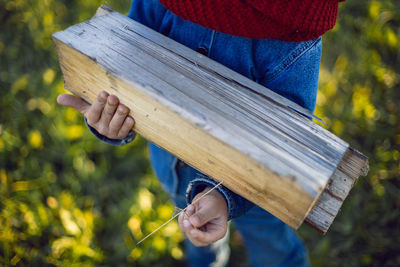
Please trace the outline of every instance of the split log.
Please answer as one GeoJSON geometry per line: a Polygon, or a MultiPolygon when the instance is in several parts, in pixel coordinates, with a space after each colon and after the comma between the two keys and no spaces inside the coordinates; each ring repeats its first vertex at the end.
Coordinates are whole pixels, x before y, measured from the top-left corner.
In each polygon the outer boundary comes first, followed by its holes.
{"type": "Polygon", "coordinates": [[[133,130],[145,138],[170,152],[202,172],[223,183],[227,187],[268,211],[292,227],[296,229],[305,221],[323,233],[327,231],[357,178],[367,170],[368,159],[360,153],[350,148],[348,144],[301,114],[311,117],[311,113],[300,106],[212,60],[102,5],[94,18],[53,35],[67,89],[91,103],[100,91],[104,90],[119,97],[122,103],[129,107],[136,122],[133,130]]]}

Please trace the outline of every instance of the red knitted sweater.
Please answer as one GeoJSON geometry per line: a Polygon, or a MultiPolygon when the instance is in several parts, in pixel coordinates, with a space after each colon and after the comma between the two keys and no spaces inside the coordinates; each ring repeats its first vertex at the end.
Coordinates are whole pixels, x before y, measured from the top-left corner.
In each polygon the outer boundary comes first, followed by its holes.
{"type": "Polygon", "coordinates": [[[161,3],[174,13],[183,18],[191,21],[195,23],[221,32],[239,36],[261,39],[271,38],[286,41],[304,41],[313,39],[318,37],[334,27],[336,20],[338,8],[338,3],[342,0],[160,0],[161,3]]]}

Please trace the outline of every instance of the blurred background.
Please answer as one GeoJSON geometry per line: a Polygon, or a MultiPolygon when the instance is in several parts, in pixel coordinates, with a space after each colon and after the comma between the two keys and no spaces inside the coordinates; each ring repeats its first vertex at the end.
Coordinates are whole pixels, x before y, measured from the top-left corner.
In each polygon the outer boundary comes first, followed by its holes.
{"type": "MultiPolygon", "coordinates": [[[[56,96],[65,92],[54,46],[50,37],[52,33],[90,18],[103,1],[49,0],[0,0],[0,266],[28,265],[33,266],[99,266],[184,266],[183,236],[179,231],[177,224],[173,222],[137,248],[136,242],[163,222],[170,218],[174,208],[152,173],[149,163],[145,140],[138,138],[130,145],[119,147],[105,145],[96,140],[85,128],[81,115],[74,111],[57,105],[56,96]]],[[[338,22],[334,29],[325,35],[320,78],[320,88],[316,114],[326,122],[325,127],[368,156],[370,161],[370,170],[367,177],[361,177],[345,202],[339,215],[326,235],[322,235],[304,224],[299,231],[309,249],[311,263],[315,266],[400,266],[400,68],[400,0],[349,0],[341,5],[338,22]]],[[[246,255],[239,235],[233,232],[231,240],[233,254],[230,266],[246,266],[246,255]]],[[[109,0],[110,5],[119,12],[126,14],[130,4],[128,0],[109,0]]]]}

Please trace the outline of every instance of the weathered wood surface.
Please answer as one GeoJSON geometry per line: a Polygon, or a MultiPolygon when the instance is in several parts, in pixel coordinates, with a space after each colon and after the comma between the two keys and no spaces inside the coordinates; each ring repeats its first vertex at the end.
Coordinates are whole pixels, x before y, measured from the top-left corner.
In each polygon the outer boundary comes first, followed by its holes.
{"type": "Polygon", "coordinates": [[[168,38],[116,12],[101,7],[98,16],[53,35],[65,81],[65,87],[90,103],[102,89],[119,97],[122,103],[128,106],[136,122],[134,130],[145,138],[169,151],[214,179],[223,181],[224,185],[270,212],[294,228],[298,228],[307,216],[306,221],[321,231],[327,231],[353,183],[343,184],[343,198],[333,205],[328,202],[337,196],[325,192],[337,191],[329,185],[340,183],[339,165],[361,170],[360,164],[343,163],[344,156],[349,154],[348,158],[357,157],[350,153],[349,145],[321,127],[294,111],[309,115],[308,111],[252,81],[168,38]]]}

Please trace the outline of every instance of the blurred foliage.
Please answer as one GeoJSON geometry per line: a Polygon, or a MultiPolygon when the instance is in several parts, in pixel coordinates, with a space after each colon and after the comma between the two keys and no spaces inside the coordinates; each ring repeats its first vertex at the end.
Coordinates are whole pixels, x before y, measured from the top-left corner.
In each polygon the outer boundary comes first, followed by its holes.
{"type": "Polygon", "coordinates": [[[400,1],[359,1],[349,0],[342,4],[337,26],[325,36],[321,71],[317,113],[327,124],[327,128],[348,142],[355,148],[361,151],[369,157],[370,169],[368,177],[361,177],[349,195],[327,235],[319,237],[309,229],[302,227],[301,232],[309,247],[312,263],[317,266],[400,266],[400,125],[400,1]]]}
{"type": "MultiPolygon", "coordinates": [[[[56,102],[57,94],[65,92],[56,54],[50,35],[71,25],[90,18],[103,1],[28,1],[24,0],[10,1],[0,0],[0,87],[0,266],[23,265],[56,265],[66,266],[121,265],[134,264],[139,266],[176,265],[183,256],[181,242],[183,238],[175,222],[170,224],[157,235],[137,248],[135,243],[172,215],[173,207],[153,175],[149,165],[145,141],[139,138],[133,144],[122,147],[114,147],[103,144],[90,135],[82,122],[82,116],[73,110],[61,107],[56,102]]],[[[126,13],[129,7],[129,1],[109,1],[114,8],[126,13]]]]}
{"type": "MultiPolygon", "coordinates": [[[[56,104],[56,96],[64,91],[56,54],[50,36],[54,32],[90,18],[102,1],[22,0],[7,1],[0,0],[0,252],[0,266],[31,265],[91,266],[96,265],[174,266],[183,264],[182,237],[175,221],[137,248],[135,243],[171,216],[173,207],[152,173],[144,140],[139,138],[132,144],[122,147],[113,147],[100,143],[85,129],[81,115],[70,109],[62,108],[56,104]]],[[[370,160],[370,173],[358,181],[329,232],[324,237],[306,225],[301,228],[300,233],[309,248],[311,261],[314,266],[400,266],[400,260],[400,118],[399,114],[400,88],[400,1],[388,0],[377,1],[349,0],[342,4],[337,25],[332,31],[325,35],[317,113],[326,123],[327,128],[367,155],[370,160]]],[[[243,255],[240,238],[235,234],[232,242],[236,267],[238,255],[243,255]]],[[[129,1],[113,0],[109,3],[123,14],[128,11],[129,1]]]]}

